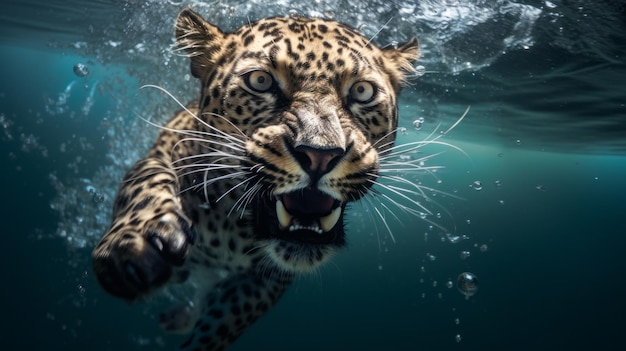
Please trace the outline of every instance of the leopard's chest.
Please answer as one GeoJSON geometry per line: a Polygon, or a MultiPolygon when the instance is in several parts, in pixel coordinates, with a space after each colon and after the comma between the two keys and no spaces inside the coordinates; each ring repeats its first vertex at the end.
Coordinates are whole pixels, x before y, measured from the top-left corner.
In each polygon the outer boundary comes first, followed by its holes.
{"type": "Polygon", "coordinates": [[[184,208],[192,220],[196,234],[196,240],[193,246],[191,258],[188,262],[192,265],[223,269],[232,272],[241,272],[247,270],[260,260],[260,251],[255,245],[254,234],[254,228],[248,214],[243,214],[232,209],[236,206],[237,192],[233,190],[233,196],[223,197],[220,201],[207,203],[203,194],[199,193],[183,194],[182,199],[184,208]]]}

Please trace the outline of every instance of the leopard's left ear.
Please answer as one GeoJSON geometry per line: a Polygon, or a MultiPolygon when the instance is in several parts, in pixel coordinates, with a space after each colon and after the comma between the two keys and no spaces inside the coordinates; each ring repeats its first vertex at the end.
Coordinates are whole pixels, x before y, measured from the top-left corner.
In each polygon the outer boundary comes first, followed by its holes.
{"type": "Polygon", "coordinates": [[[198,14],[190,9],[184,9],[178,16],[175,28],[176,42],[175,51],[181,52],[191,58],[191,71],[194,76],[201,79],[206,76],[207,72],[213,69],[220,56],[226,36],[218,27],[206,21],[198,14]]]}
{"type": "Polygon", "coordinates": [[[414,36],[411,40],[398,46],[388,46],[382,49],[384,55],[386,59],[387,65],[391,66],[393,70],[392,74],[394,74],[394,85],[398,90],[401,85],[406,84],[408,78],[416,72],[415,69],[414,64],[420,56],[418,41],[414,36]]]}

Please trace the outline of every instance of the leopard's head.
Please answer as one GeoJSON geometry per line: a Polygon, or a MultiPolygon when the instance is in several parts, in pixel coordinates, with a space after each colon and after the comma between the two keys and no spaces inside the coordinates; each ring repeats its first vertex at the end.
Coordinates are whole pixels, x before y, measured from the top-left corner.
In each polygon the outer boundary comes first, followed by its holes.
{"type": "Polygon", "coordinates": [[[200,116],[208,133],[214,133],[214,128],[240,139],[243,134],[242,155],[235,161],[247,169],[247,191],[242,194],[242,203],[249,204],[256,239],[269,258],[283,269],[294,271],[308,270],[317,266],[338,251],[345,243],[343,220],[347,203],[361,199],[378,178],[380,154],[392,146],[398,121],[397,96],[419,55],[416,38],[396,47],[379,48],[349,27],[334,21],[293,16],[272,18],[245,25],[231,33],[225,33],[190,10],[185,10],[179,15],[176,30],[178,48],[191,57],[191,73],[202,81],[202,94],[199,104],[200,116]]]}

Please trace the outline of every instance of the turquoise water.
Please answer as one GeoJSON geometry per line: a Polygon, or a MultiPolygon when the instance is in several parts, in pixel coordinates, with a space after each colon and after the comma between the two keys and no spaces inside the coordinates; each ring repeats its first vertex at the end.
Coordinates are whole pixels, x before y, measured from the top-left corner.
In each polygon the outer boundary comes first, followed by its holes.
{"type": "MultiPolygon", "coordinates": [[[[458,237],[446,236],[426,222],[401,211],[387,217],[393,239],[369,206],[353,205],[348,232],[349,248],[316,273],[300,278],[272,311],[245,332],[231,349],[316,350],[434,350],[621,349],[626,290],[623,279],[626,224],[626,112],[624,48],[618,44],[624,37],[623,6],[612,2],[604,3],[528,1],[523,3],[464,1],[379,4],[361,2],[357,5],[321,1],[317,6],[354,25],[373,8],[381,8],[380,23],[395,15],[380,43],[417,34],[423,46],[425,74],[402,94],[400,143],[422,140],[434,130],[447,130],[470,105],[466,119],[440,139],[463,150],[465,154],[448,147],[424,148],[424,153],[446,151],[426,164],[445,166],[434,175],[405,174],[442,192],[430,194],[441,206],[433,206],[434,220],[458,237]],[[478,292],[468,299],[447,282],[463,272],[473,272],[479,279],[478,292]],[[463,11],[473,6],[482,9],[483,23],[463,11]],[[452,13],[464,14],[444,26],[438,20],[452,13]],[[423,4],[438,4],[439,12],[426,12],[423,4]],[[412,126],[419,117],[425,118],[420,131],[412,126]]],[[[5,316],[0,329],[0,343],[28,350],[51,348],[70,350],[173,350],[184,337],[161,333],[155,320],[164,299],[130,305],[112,298],[100,289],[91,273],[90,250],[107,225],[113,193],[125,169],[140,156],[156,131],[138,117],[164,122],[177,106],[156,92],[139,88],[144,84],[161,84],[179,96],[195,95],[196,83],[185,79],[186,59],[167,54],[172,19],[182,5],[157,2],[21,2],[4,3],[1,18],[0,145],[4,186],[2,208],[4,251],[0,258],[4,280],[0,295],[5,316]],[[76,63],[85,63],[90,73],[82,78],[72,71],[76,63]]],[[[248,15],[297,9],[308,14],[307,4],[255,1],[195,5],[226,25],[235,25],[248,15]],[[230,18],[219,11],[235,7],[230,18]]]]}

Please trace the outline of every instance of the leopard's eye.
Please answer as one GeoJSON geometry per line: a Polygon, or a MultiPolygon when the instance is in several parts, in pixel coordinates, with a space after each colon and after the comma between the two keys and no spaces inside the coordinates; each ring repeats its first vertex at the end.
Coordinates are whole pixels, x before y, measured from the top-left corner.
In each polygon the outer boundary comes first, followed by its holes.
{"type": "Polygon", "coordinates": [[[263,92],[267,92],[273,85],[273,77],[268,73],[264,71],[256,70],[257,71],[252,71],[246,74],[244,78],[245,82],[248,87],[254,91],[262,93],[263,92]]]}
{"type": "Polygon", "coordinates": [[[353,84],[351,87],[349,92],[352,99],[357,102],[364,103],[370,102],[374,98],[376,90],[373,84],[369,82],[365,81],[361,81],[353,84]]]}

